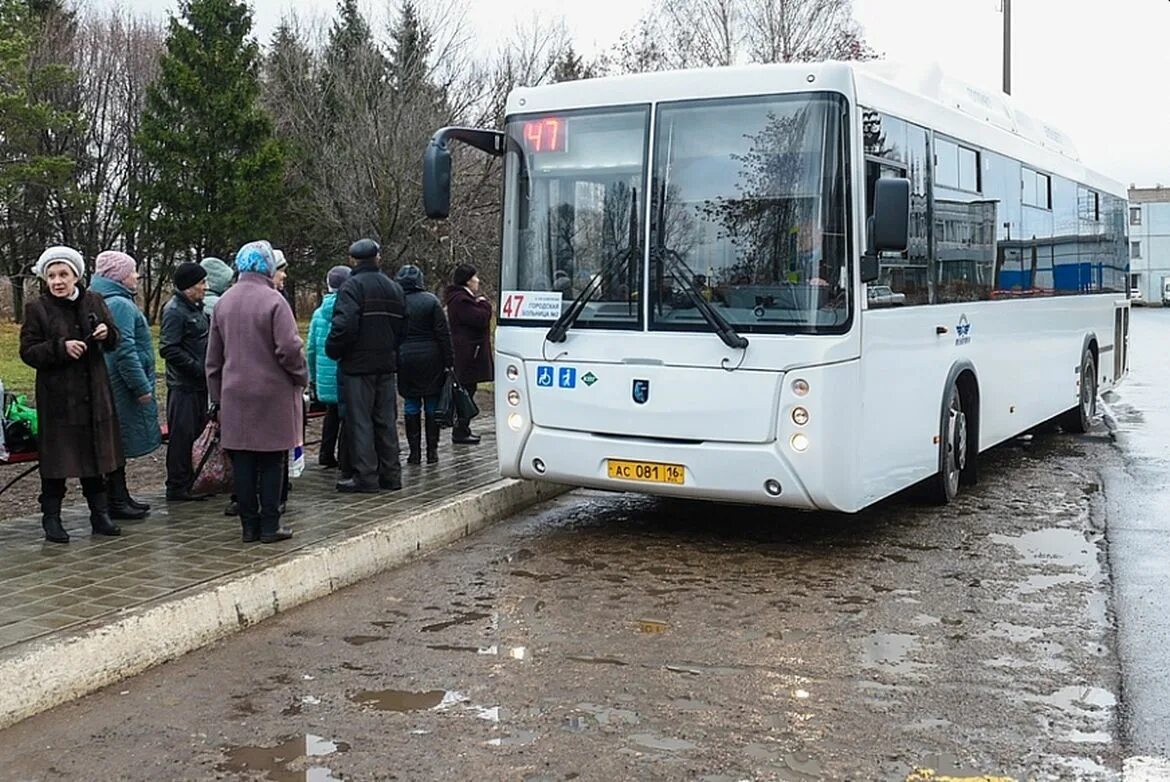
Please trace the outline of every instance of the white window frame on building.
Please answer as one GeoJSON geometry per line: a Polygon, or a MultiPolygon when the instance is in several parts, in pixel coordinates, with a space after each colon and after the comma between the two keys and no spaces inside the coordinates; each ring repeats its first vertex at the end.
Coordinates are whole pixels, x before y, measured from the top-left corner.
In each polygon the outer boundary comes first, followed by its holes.
{"type": "Polygon", "coordinates": [[[1130,255],[1131,259],[1139,259],[1142,257],[1141,252],[1141,241],[1131,241],[1131,251],[1130,255]]]}
{"type": "Polygon", "coordinates": [[[1141,207],[1130,207],[1130,225],[1138,226],[1142,224],[1142,212],[1141,207]]]}

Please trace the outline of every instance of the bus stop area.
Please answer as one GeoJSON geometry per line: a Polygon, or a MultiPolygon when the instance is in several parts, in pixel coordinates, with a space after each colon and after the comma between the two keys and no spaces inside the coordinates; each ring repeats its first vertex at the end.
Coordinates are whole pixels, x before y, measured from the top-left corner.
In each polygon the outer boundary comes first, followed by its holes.
{"type": "Polygon", "coordinates": [[[171,659],[289,608],[340,589],[364,577],[456,539],[557,492],[556,488],[500,479],[490,419],[479,426],[484,440],[478,447],[452,446],[446,437],[441,445],[439,465],[403,466],[404,490],[374,494],[341,494],[334,490],[335,471],[311,466],[294,482],[284,522],[295,530],[295,538],[277,545],[242,544],[238,518],[224,516],[225,497],[169,505],[160,495],[143,495],[154,507],[146,520],[122,522],[122,537],[90,537],[85,506],[79,492],[71,493],[64,524],[74,537],[66,547],[43,542],[38,516],[0,521],[0,727],[171,659]]]}

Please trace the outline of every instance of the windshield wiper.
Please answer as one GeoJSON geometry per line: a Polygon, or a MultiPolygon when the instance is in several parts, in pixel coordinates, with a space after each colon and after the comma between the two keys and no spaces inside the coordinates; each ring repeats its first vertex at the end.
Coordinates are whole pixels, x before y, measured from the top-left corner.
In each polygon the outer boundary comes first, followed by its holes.
{"type": "Polygon", "coordinates": [[[662,247],[655,250],[674,265],[668,271],[682,286],[685,293],[723,342],[730,348],[744,350],[749,346],[749,340],[737,333],[731,324],[711,305],[694,284],[692,272],[676,251],[662,247]],[[681,267],[685,273],[680,275],[675,267],[681,267]]]}
{"type": "Polygon", "coordinates": [[[636,189],[631,188],[630,231],[630,246],[607,261],[600,272],[594,275],[586,286],[570,305],[552,325],[546,335],[547,340],[556,343],[564,342],[567,337],[567,332],[581,315],[589,301],[601,286],[602,281],[608,278],[620,268],[625,269],[633,258],[640,258],[640,249],[637,243],[637,214],[636,189]]]}

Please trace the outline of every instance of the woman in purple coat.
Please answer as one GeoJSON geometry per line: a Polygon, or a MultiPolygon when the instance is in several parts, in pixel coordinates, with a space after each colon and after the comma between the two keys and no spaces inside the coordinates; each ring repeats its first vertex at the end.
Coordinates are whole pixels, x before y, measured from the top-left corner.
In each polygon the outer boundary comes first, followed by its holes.
{"type": "Polygon", "coordinates": [[[206,366],[210,400],[218,407],[222,446],[231,457],[244,542],[271,543],[292,538],[292,532],[280,525],[280,507],[286,453],[302,439],[302,394],[309,381],[302,343],[291,308],[273,283],[278,264],[270,243],[261,241],[244,245],[235,257],[240,280],[218,300],[209,337],[206,366]]]}
{"type": "MultiPolygon", "coordinates": [[[[458,382],[474,397],[477,383],[491,381],[494,375],[490,330],[493,312],[491,303],[479,293],[480,282],[476,268],[469,264],[460,264],[453,273],[453,284],[448,286],[444,295],[454,352],[455,371],[458,382]]],[[[469,420],[458,420],[452,430],[452,443],[478,444],[481,438],[471,432],[469,420]]]]}

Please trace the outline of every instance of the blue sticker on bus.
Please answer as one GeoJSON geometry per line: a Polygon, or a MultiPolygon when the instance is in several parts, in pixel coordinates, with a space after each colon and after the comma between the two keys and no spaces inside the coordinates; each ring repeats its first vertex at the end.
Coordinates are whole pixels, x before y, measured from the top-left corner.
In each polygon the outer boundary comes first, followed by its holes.
{"type": "Polygon", "coordinates": [[[552,387],[554,382],[554,368],[551,366],[538,366],[536,376],[536,385],[539,387],[552,387]]]}
{"type": "Polygon", "coordinates": [[[558,385],[562,388],[575,388],[576,382],[576,369],[569,367],[563,367],[559,369],[558,385]]]}

